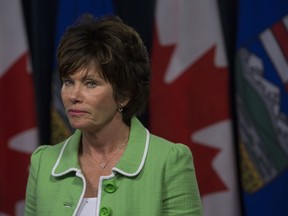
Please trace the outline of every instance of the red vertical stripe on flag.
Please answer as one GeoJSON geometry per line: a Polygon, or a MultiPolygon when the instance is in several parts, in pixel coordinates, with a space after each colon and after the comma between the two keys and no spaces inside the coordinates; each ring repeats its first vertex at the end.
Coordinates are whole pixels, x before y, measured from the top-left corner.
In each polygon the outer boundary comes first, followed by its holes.
{"type": "Polygon", "coordinates": [[[282,50],[284,54],[287,61],[288,61],[288,45],[287,41],[288,37],[288,32],[285,26],[284,26],[283,22],[279,22],[275,24],[271,27],[272,31],[279,44],[279,46],[282,50]]]}
{"type": "Polygon", "coordinates": [[[0,168],[1,172],[0,183],[0,215],[7,215],[11,216],[24,214],[24,203],[26,186],[28,174],[30,155],[37,145],[36,115],[33,83],[29,61],[21,8],[20,1],[7,1],[0,2],[0,25],[1,37],[0,44],[1,48],[0,53],[1,57],[0,74],[0,98],[1,102],[0,109],[0,168]]]}

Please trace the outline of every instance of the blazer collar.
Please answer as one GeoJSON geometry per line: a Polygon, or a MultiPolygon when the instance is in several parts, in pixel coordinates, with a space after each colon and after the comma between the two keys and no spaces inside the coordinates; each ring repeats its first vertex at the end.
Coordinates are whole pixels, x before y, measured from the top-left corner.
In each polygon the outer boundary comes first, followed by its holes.
{"type": "Polygon", "coordinates": [[[78,160],[78,154],[79,144],[81,140],[81,131],[76,129],[75,133],[66,140],[65,140],[60,152],[60,153],[53,168],[51,174],[56,177],[64,175],[72,171],[76,171],[76,172],[80,170],[80,168],[78,160]]]}
{"type": "MultiPolygon", "coordinates": [[[[112,170],[113,172],[117,172],[123,175],[128,176],[136,176],[142,169],[147,155],[150,139],[150,133],[141,123],[136,117],[133,117],[131,121],[130,134],[128,142],[125,151],[120,160],[112,170]]],[[[55,177],[64,175],[72,171],[76,172],[80,170],[78,159],[78,154],[79,144],[81,140],[81,135],[82,135],[80,130],[76,130],[74,134],[65,141],[51,173],[55,177]]]]}
{"type": "Polygon", "coordinates": [[[136,176],[142,169],[146,159],[150,140],[150,134],[149,132],[141,123],[135,116],[131,121],[130,134],[128,144],[126,147],[125,151],[117,165],[112,170],[120,173],[127,176],[136,176]]]}

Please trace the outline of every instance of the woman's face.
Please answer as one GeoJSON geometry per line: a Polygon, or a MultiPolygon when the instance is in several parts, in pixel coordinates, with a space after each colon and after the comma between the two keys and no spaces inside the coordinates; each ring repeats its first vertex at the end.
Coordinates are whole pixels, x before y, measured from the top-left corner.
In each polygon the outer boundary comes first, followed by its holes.
{"type": "Polygon", "coordinates": [[[98,75],[97,71],[89,70],[81,70],[68,77],[63,78],[63,84],[61,93],[64,106],[70,123],[73,128],[89,131],[99,130],[108,124],[112,122],[119,113],[117,110],[117,104],[113,96],[113,90],[111,85],[104,80],[98,75]]]}

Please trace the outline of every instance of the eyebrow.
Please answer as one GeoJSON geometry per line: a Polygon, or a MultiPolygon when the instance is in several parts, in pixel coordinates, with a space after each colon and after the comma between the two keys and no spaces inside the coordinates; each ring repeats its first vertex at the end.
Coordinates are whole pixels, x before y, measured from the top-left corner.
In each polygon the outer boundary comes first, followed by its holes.
{"type": "MultiPolygon", "coordinates": [[[[104,79],[97,73],[91,72],[87,72],[87,74],[86,72],[82,78],[81,78],[82,80],[89,79],[104,79]]],[[[60,78],[69,78],[71,79],[74,74],[68,74],[67,76],[63,76],[60,78]]]]}
{"type": "Polygon", "coordinates": [[[88,74],[84,76],[83,79],[104,79],[99,76],[100,75],[95,74],[88,74]]]}

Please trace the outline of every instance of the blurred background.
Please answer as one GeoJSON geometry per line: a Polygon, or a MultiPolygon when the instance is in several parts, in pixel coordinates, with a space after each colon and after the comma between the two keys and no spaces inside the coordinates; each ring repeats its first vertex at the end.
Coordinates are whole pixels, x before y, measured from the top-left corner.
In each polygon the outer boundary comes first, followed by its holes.
{"type": "Polygon", "coordinates": [[[288,216],[288,67],[288,2],[281,0],[120,0],[52,0],[48,1],[28,0],[0,0],[0,168],[2,172],[0,176],[0,216],[15,215],[23,215],[25,190],[28,174],[30,156],[37,146],[44,144],[54,145],[68,137],[72,132],[65,116],[59,94],[61,86],[58,78],[55,54],[58,43],[66,28],[77,20],[81,14],[88,12],[97,16],[116,14],[139,32],[150,54],[152,71],[151,94],[146,113],[139,117],[143,124],[153,133],[175,142],[183,143],[189,146],[193,154],[196,172],[205,216],[252,216],[265,215],[288,216]]]}

